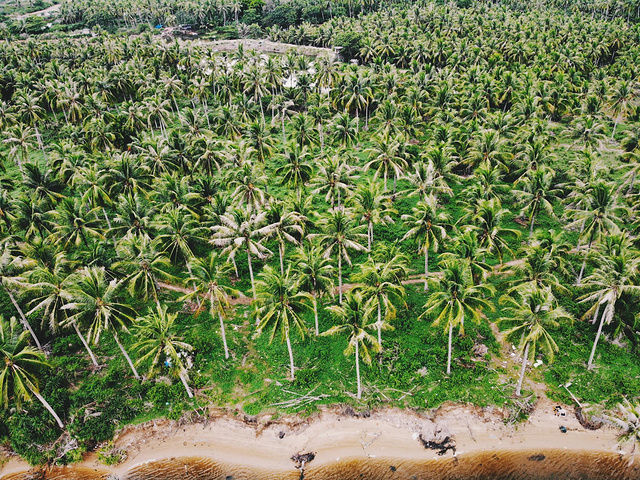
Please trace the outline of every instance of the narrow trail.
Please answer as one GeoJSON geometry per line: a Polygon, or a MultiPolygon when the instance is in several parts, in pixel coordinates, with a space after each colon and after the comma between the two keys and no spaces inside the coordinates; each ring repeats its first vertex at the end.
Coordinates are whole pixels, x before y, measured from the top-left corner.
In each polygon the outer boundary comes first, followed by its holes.
{"type": "Polygon", "coordinates": [[[46,18],[50,17],[59,12],[60,8],[60,4],[55,4],[51,6],[42,10],[12,16],[13,19],[18,20],[22,20],[32,16],[38,16],[46,18]]]}
{"type": "MultiPolygon", "coordinates": [[[[194,293],[195,289],[175,285],[164,282],[158,282],[158,285],[163,289],[177,292],[185,294],[189,294],[194,293]]],[[[254,298],[248,297],[241,292],[239,292],[239,298],[227,297],[230,304],[233,305],[250,305],[253,299],[254,298]]]]}
{"type": "Polygon", "coordinates": [[[190,43],[208,48],[216,52],[236,52],[241,44],[245,51],[254,50],[260,52],[274,54],[285,54],[289,51],[294,50],[304,55],[317,57],[324,56],[332,58],[336,58],[336,54],[334,50],[330,48],[317,47],[276,42],[264,39],[261,40],[255,39],[213,40],[196,37],[192,39],[178,39],[182,43],[190,43]]]}
{"type": "MultiPolygon", "coordinates": [[[[493,275],[503,275],[512,273],[511,269],[504,272],[503,267],[514,266],[524,263],[524,259],[516,259],[494,266],[493,271],[493,275]]],[[[165,282],[157,282],[162,289],[187,294],[193,293],[195,289],[182,286],[170,284],[165,282]]],[[[238,298],[228,297],[230,305],[250,305],[254,298],[245,295],[241,291],[238,298]]],[[[424,274],[411,274],[407,280],[402,281],[402,285],[416,284],[420,284],[424,283],[424,274]]],[[[359,285],[355,283],[347,283],[342,286],[343,294],[359,285]]],[[[429,272],[428,277],[431,278],[435,277],[438,278],[444,275],[439,271],[429,272]]],[[[333,293],[334,296],[339,294],[339,287],[335,287],[333,293]]]]}

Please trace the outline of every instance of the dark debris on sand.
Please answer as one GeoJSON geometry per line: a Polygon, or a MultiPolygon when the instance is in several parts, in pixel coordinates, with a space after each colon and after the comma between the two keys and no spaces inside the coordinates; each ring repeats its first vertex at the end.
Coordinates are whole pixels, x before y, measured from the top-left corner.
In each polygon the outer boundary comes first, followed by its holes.
{"type": "Polygon", "coordinates": [[[455,442],[450,436],[446,436],[443,440],[439,442],[434,440],[426,440],[421,433],[418,438],[425,448],[428,449],[435,450],[438,455],[444,455],[450,449],[455,455],[456,449],[455,442]]]}

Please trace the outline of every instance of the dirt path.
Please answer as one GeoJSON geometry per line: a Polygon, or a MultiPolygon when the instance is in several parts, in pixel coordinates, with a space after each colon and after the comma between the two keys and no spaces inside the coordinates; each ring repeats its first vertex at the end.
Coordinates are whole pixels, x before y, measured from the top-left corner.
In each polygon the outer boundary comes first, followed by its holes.
{"type": "MultiPolygon", "coordinates": [[[[189,294],[194,292],[194,289],[175,285],[162,282],[158,282],[158,285],[163,289],[177,292],[185,294],[189,294]]],[[[253,299],[250,297],[248,297],[241,292],[239,292],[239,298],[228,297],[229,303],[232,305],[250,305],[253,299]]]]}
{"type": "Polygon", "coordinates": [[[195,39],[185,41],[190,41],[194,44],[210,48],[214,51],[223,52],[233,52],[238,50],[239,45],[243,45],[244,51],[254,50],[266,53],[279,54],[284,54],[291,50],[294,50],[304,55],[313,56],[322,56],[335,57],[336,55],[333,49],[308,46],[303,46],[278,42],[274,42],[267,40],[241,39],[231,40],[217,40],[195,39]]]}
{"type": "MultiPolygon", "coordinates": [[[[524,259],[516,259],[496,265],[493,268],[493,275],[503,275],[512,274],[514,270],[506,270],[503,268],[520,265],[524,263],[524,259]]],[[[192,293],[194,289],[174,285],[162,282],[159,282],[159,286],[164,289],[178,292],[186,294],[192,293]]],[[[241,292],[238,298],[229,297],[230,304],[235,305],[250,305],[254,298],[246,296],[241,292]]],[[[419,284],[424,283],[424,273],[410,275],[408,279],[402,281],[402,285],[419,284]]],[[[342,292],[344,293],[359,285],[355,283],[348,283],[342,285],[342,292]]],[[[438,277],[442,277],[443,273],[440,271],[433,271],[428,274],[428,278],[438,277]]],[[[335,287],[332,295],[339,295],[339,287],[335,287]]],[[[578,249],[574,248],[568,253],[578,253],[578,249]]]]}
{"type": "Polygon", "coordinates": [[[58,13],[60,9],[60,4],[55,4],[45,9],[33,12],[20,15],[13,16],[14,19],[19,20],[25,19],[32,16],[38,16],[47,18],[52,16],[58,13]]]}

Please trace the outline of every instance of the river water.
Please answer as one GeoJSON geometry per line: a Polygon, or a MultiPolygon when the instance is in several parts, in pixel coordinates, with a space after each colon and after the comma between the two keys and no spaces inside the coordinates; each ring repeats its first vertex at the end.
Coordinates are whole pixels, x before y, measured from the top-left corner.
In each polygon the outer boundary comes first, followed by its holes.
{"type": "MultiPolygon", "coordinates": [[[[304,480],[640,480],[640,463],[615,454],[570,452],[565,450],[509,452],[497,451],[420,461],[377,458],[355,459],[322,464],[317,460],[308,464],[304,472],[304,480]]],[[[291,462],[291,468],[279,471],[221,463],[209,458],[195,457],[180,457],[143,464],[117,476],[109,473],[106,467],[99,468],[73,467],[52,469],[44,476],[29,474],[21,474],[4,477],[8,480],[99,480],[300,480],[300,473],[291,462]]]]}

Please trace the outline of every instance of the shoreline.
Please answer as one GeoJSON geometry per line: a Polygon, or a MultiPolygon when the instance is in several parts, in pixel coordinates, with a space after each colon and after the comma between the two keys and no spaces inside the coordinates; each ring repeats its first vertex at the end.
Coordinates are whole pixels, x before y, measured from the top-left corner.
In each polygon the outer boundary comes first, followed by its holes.
{"type": "MultiPolygon", "coordinates": [[[[273,420],[268,414],[251,417],[219,411],[211,412],[209,419],[197,423],[183,424],[174,421],[158,420],[124,428],[115,438],[115,446],[127,450],[127,460],[117,466],[107,467],[98,463],[96,453],[87,454],[82,462],[71,466],[53,468],[46,478],[72,478],[64,474],[85,469],[122,478],[134,470],[155,461],[192,457],[208,459],[228,465],[270,470],[298,475],[297,464],[291,459],[292,455],[313,452],[316,458],[308,464],[309,470],[341,462],[362,459],[382,459],[406,461],[443,460],[492,452],[554,451],[559,450],[583,453],[624,454],[632,462],[638,455],[621,452],[616,441],[617,430],[607,426],[594,430],[586,430],[568,408],[566,417],[556,417],[553,412],[554,404],[546,399],[540,399],[529,419],[515,426],[504,425],[500,409],[462,405],[446,404],[430,413],[396,409],[383,409],[357,414],[349,408],[329,407],[308,418],[291,415],[273,420]],[[441,455],[421,444],[420,437],[440,443],[450,436],[455,443],[455,453],[450,450],[441,455]],[[566,434],[559,430],[564,425],[566,434]]],[[[10,478],[33,470],[23,460],[11,459],[0,469],[0,478],[10,478]]]]}

